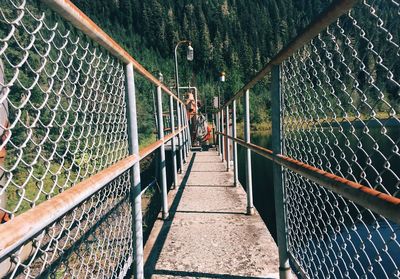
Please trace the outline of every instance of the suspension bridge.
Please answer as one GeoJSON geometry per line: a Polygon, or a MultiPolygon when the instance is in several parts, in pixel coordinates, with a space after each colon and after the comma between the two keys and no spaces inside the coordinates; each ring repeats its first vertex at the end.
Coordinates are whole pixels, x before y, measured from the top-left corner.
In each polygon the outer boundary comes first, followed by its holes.
{"type": "Polygon", "coordinates": [[[43,11],[30,10],[28,1],[8,1],[14,8],[10,14],[0,13],[2,27],[0,55],[0,131],[2,135],[0,169],[0,277],[11,278],[290,278],[400,278],[400,212],[399,91],[399,34],[391,16],[380,10],[381,5],[389,5],[399,12],[399,2],[336,0],[274,57],[238,92],[230,92],[231,98],[208,114],[214,130],[214,141],[203,151],[193,151],[188,112],[184,102],[68,0],[43,0],[43,11]],[[252,156],[260,156],[272,162],[276,232],[270,232],[253,204],[253,181],[252,156]],[[253,143],[251,139],[251,89],[262,85],[271,96],[272,143],[270,148],[253,143]],[[144,80],[156,91],[157,141],[139,150],[137,101],[138,83],[144,80]],[[159,186],[161,211],[149,235],[144,240],[143,211],[151,201],[141,177],[141,165],[150,155],[158,162],[159,178],[155,184],[159,186]],[[237,129],[238,105],[243,106],[243,135],[237,129]],[[245,179],[239,182],[239,161],[243,162],[245,179]],[[364,42],[365,48],[356,48],[356,41],[364,42]],[[384,46],[384,51],[377,51],[377,43],[384,46]],[[172,177],[172,187],[168,187],[168,177],[172,177]]]}

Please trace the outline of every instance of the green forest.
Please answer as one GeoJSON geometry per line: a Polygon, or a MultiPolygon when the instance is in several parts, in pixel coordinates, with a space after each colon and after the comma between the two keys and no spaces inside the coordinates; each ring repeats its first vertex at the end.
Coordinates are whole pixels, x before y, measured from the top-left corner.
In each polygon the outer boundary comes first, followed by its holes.
{"type": "MultiPolygon", "coordinates": [[[[74,0],[73,2],[122,45],[141,63],[152,72],[161,71],[165,78],[165,83],[170,86],[174,86],[173,56],[175,43],[183,39],[191,40],[195,51],[195,58],[193,62],[185,61],[185,47],[179,48],[180,86],[189,84],[200,89],[202,102],[211,107],[212,98],[220,90],[226,99],[233,95],[281,49],[330,4],[329,0],[298,1],[294,0],[248,0],[206,0],[202,1],[170,0],[149,0],[145,1],[133,0],[120,0],[116,1],[104,0],[93,1],[89,0],[74,0]],[[218,83],[218,76],[221,71],[227,72],[227,79],[225,83],[218,83]]],[[[374,45],[376,53],[368,50],[371,44],[367,39],[362,41],[362,33],[366,31],[368,38],[388,41],[389,36],[383,29],[375,28],[381,24],[381,19],[364,7],[353,12],[363,21],[362,31],[357,31],[357,24],[351,27],[356,30],[350,36],[361,36],[361,40],[353,42],[355,50],[359,53],[361,60],[354,63],[355,71],[360,71],[355,78],[362,84],[368,84],[370,78],[377,79],[376,85],[384,88],[387,93],[383,99],[396,109],[399,107],[399,87],[395,82],[387,83],[388,72],[385,66],[379,67],[379,61],[390,57],[397,50],[393,44],[374,45]],[[367,71],[359,70],[365,66],[369,67],[367,71]]],[[[251,98],[251,123],[269,122],[270,108],[269,82],[268,78],[253,88],[251,98]]],[[[340,97],[342,107],[354,101],[355,110],[352,106],[337,109],[339,116],[344,117],[340,111],[347,110],[353,116],[359,111],[369,114],[371,108],[363,99],[355,89],[354,80],[343,80],[353,92],[348,95],[353,100],[340,97]]],[[[379,15],[384,20],[391,16],[390,32],[396,42],[400,30],[392,27],[400,23],[395,9],[383,1],[374,3],[382,11],[379,15]]],[[[139,100],[141,110],[148,111],[152,102],[148,100],[152,94],[145,92],[139,100]]],[[[360,89],[369,97],[368,103],[379,103],[379,97],[366,86],[360,89]]],[[[142,122],[142,133],[148,133],[150,129],[150,118],[142,122]]],[[[389,110],[385,102],[375,106],[375,110],[382,111],[389,110]]],[[[400,65],[389,65],[397,77],[400,71],[400,65]]],[[[343,54],[348,60],[353,55],[349,52],[343,54]]],[[[338,55],[334,62],[340,62],[342,58],[338,55]]],[[[339,39],[339,43],[346,44],[346,40],[339,39]]],[[[349,71],[343,67],[343,72],[349,71]]]]}
{"type": "MultiPolygon", "coordinates": [[[[164,1],[156,0],[141,1],[137,0],[121,0],[117,1],[103,0],[94,1],[88,0],[74,0],[73,2],[117,41],[127,49],[141,63],[150,71],[162,71],[165,83],[170,86],[174,86],[174,48],[177,41],[185,39],[191,40],[195,53],[194,62],[185,61],[185,46],[179,47],[179,69],[181,86],[191,85],[199,87],[202,103],[206,102],[207,107],[211,106],[212,96],[216,96],[219,89],[225,95],[225,99],[234,94],[275,54],[308,23],[328,5],[330,1],[318,0],[307,1],[285,0],[271,0],[267,1],[257,0],[244,1],[236,0],[210,0],[202,1],[168,0],[164,1]],[[223,84],[218,83],[218,76],[221,71],[227,72],[227,81],[223,84]]],[[[269,120],[270,97],[261,86],[255,88],[251,99],[252,123],[261,123],[269,120]]],[[[152,103],[149,99],[152,95],[148,91],[139,98],[140,109],[147,111],[152,103]]],[[[143,133],[150,132],[146,125],[141,127],[143,133]]],[[[149,118],[146,123],[151,123],[149,118]]]]}

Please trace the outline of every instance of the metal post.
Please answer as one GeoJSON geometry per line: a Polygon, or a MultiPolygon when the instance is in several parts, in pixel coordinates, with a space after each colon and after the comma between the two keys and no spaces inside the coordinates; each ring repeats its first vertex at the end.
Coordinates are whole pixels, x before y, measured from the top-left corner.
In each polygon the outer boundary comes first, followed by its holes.
{"type": "MultiPolygon", "coordinates": [[[[6,137],[9,132],[6,127],[10,126],[9,125],[8,115],[9,113],[8,105],[8,101],[5,97],[9,89],[2,86],[5,82],[4,65],[0,58],[0,98],[3,98],[0,108],[0,138],[2,138],[2,142],[6,137]]],[[[7,193],[4,188],[7,184],[7,175],[5,174],[4,167],[7,153],[5,145],[0,151],[0,208],[7,208],[7,193]]],[[[0,221],[3,217],[4,219],[8,218],[8,214],[0,210],[0,221]]]]}
{"type": "Polygon", "coordinates": [[[189,152],[192,146],[190,130],[189,123],[189,121],[186,106],[184,110],[185,122],[187,126],[186,130],[188,142],[187,147],[187,154],[189,154],[189,152]]]}
{"type": "MultiPolygon", "coordinates": [[[[176,138],[174,137],[172,137],[171,142],[171,151],[173,167],[173,179],[174,183],[173,184],[172,189],[174,189],[178,186],[177,171],[176,151],[176,145],[175,147],[176,142],[176,138]]],[[[170,119],[170,123],[171,133],[174,133],[175,131],[174,112],[174,99],[172,95],[170,95],[169,100],[169,107],[170,119]]]]}
{"type": "MultiPolygon", "coordinates": [[[[233,159],[234,177],[234,186],[237,186],[238,182],[238,171],[237,152],[237,144],[234,140],[233,142],[233,159]]],[[[232,109],[232,135],[235,139],[237,135],[236,132],[236,100],[233,100],[232,109]]]]}
{"type": "MultiPolygon", "coordinates": [[[[247,214],[249,215],[253,215],[254,213],[253,197],[252,182],[252,176],[251,155],[251,151],[250,149],[246,149],[246,161],[245,159],[246,165],[246,181],[247,203],[247,214]]],[[[244,107],[245,113],[245,121],[244,136],[246,143],[250,143],[250,122],[249,99],[249,90],[246,90],[244,98],[245,98],[244,103],[245,109],[244,107]]]]}
{"type": "MultiPolygon", "coordinates": [[[[222,157],[221,144],[221,136],[222,135],[218,134],[218,154],[221,158],[222,157]]],[[[220,120],[221,118],[220,113],[220,112],[218,112],[217,115],[217,122],[216,120],[217,126],[217,130],[219,134],[221,132],[220,123],[221,125],[220,120]]]]}
{"type": "MultiPolygon", "coordinates": [[[[186,150],[187,140],[186,136],[186,132],[185,128],[182,132],[182,136],[183,140],[182,140],[183,158],[183,162],[186,163],[186,159],[187,155],[186,150]]],[[[181,103],[180,114],[182,126],[185,126],[184,115],[184,107],[181,103]]]]}
{"type": "MultiPolygon", "coordinates": [[[[160,147],[159,153],[160,171],[160,178],[162,193],[162,216],[165,221],[168,217],[168,210],[167,187],[166,167],[165,150],[165,142],[160,147]]],[[[163,119],[162,96],[162,90],[159,85],[157,88],[157,103],[158,125],[158,135],[159,139],[164,139],[164,126],[163,119]]]]}
{"type": "MultiPolygon", "coordinates": [[[[229,141],[228,137],[225,137],[226,155],[226,159],[227,171],[231,170],[230,169],[230,152],[229,141]]],[[[227,106],[226,109],[226,129],[225,129],[227,136],[229,133],[229,106],[227,106]]]]}
{"type": "Polygon", "coordinates": [[[183,106],[182,115],[183,113],[183,121],[185,126],[187,126],[187,128],[185,128],[185,133],[186,143],[185,147],[186,157],[188,157],[189,153],[189,140],[190,134],[188,132],[188,128],[187,113],[186,108],[187,107],[183,106]]]}
{"type": "MultiPolygon", "coordinates": [[[[285,199],[283,181],[283,176],[282,167],[278,164],[274,162],[273,165],[273,178],[276,218],[277,236],[279,255],[279,269],[280,279],[286,279],[291,277],[287,246],[287,233],[285,215],[285,199]]],[[[272,149],[275,154],[282,154],[282,142],[283,138],[282,131],[282,113],[281,100],[282,100],[280,84],[281,84],[281,77],[280,66],[273,66],[272,71],[271,105],[272,109],[272,149]]]]}
{"type": "MultiPolygon", "coordinates": [[[[180,164],[179,173],[182,173],[183,160],[182,149],[182,134],[180,131],[178,134],[178,148],[179,160],[180,164]]],[[[180,114],[181,116],[180,109],[180,104],[181,103],[177,102],[177,121],[178,129],[179,131],[182,127],[181,119],[180,114]]]]}
{"type": "MultiPolygon", "coordinates": [[[[225,147],[224,141],[225,143],[225,139],[222,135],[221,137],[221,148],[222,162],[224,161],[225,151],[224,147],[225,147]]],[[[224,133],[225,132],[224,125],[224,111],[222,108],[220,112],[221,114],[221,133],[224,133]]]]}
{"type": "MultiPolygon", "coordinates": [[[[130,171],[130,180],[131,186],[130,199],[132,206],[132,224],[133,228],[135,265],[134,266],[134,277],[138,279],[144,279],[143,264],[143,242],[142,221],[141,192],[140,169],[139,161],[133,167],[130,171]]],[[[126,93],[127,105],[128,127],[128,133],[129,153],[139,155],[138,130],[137,127],[137,119],[136,100],[133,66],[131,63],[126,65],[126,93]]]]}
{"type": "Polygon", "coordinates": [[[216,114],[212,113],[212,124],[213,130],[212,128],[213,140],[213,146],[216,147],[216,143],[215,130],[216,121],[215,120],[215,115],[216,114]]]}

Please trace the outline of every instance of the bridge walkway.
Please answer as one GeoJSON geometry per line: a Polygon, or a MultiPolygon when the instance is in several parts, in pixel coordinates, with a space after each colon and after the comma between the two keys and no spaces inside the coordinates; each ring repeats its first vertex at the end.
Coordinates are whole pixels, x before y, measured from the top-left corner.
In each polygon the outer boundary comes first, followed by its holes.
{"type": "Polygon", "coordinates": [[[144,250],[145,270],[146,278],[278,278],[278,253],[277,246],[257,211],[253,216],[246,215],[246,193],[241,185],[233,186],[233,172],[226,172],[226,167],[214,149],[209,151],[192,153],[189,158],[184,170],[180,176],[180,187],[169,192],[170,208],[170,216],[167,221],[157,220],[144,250]]]}

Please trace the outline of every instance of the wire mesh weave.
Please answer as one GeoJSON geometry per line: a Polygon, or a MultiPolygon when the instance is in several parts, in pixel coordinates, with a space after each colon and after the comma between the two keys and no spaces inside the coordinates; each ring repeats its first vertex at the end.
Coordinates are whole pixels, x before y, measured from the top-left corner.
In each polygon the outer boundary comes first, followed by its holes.
{"type": "Polygon", "coordinates": [[[72,26],[59,19],[56,14],[49,12],[43,13],[44,7],[37,7],[36,1],[5,0],[1,2],[0,25],[0,60],[2,64],[0,76],[1,95],[0,130],[2,137],[0,148],[5,159],[1,165],[0,209],[13,215],[19,214],[116,162],[128,154],[124,70],[123,63],[113,57],[72,26]]]}
{"type": "Polygon", "coordinates": [[[133,250],[132,222],[131,206],[128,198],[130,186],[129,172],[125,172],[105,187],[54,224],[46,228],[33,240],[23,245],[10,258],[12,272],[10,278],[35,278],[39,277],[52,278],[120,278],[126,274],[132,262],[133,250]]]}
{"type": "MultiPolygon", "coordinates": [[[[128,155],[124,64],[37,1],[5,0],[0,3],[0,133],[1,138],[0,153],[0,217],[7,213],[12,218],[115,163],[128,155]]],[[[11,278],[34,278],[38,277],[67,278],[118,278],[126,273],[132,262],[133,253],[132,218],[131,207],[129,199],[130,185],[129,172],[125,172],[98,192],[48,227],[44,228],[36,237],[21,245],[15,252],[0,260],[0,276],[6,275],[11,278]]]]}
{"type": "MultiPolygon", "coordinates": [[[[400,197],[400,164],[399,141],[400,79],[399,18],[400,10],[398,1],[364,1],[331,25],[282,64],[284,151],[287,156],[396,197],[400,197]]],[[[292,259],[309,278],[400,278],[400,229],[398,225],[329,191],[286,168],[284,181],[286,196],[286,211],[288,231],[288,246],[292,259]]]]}

